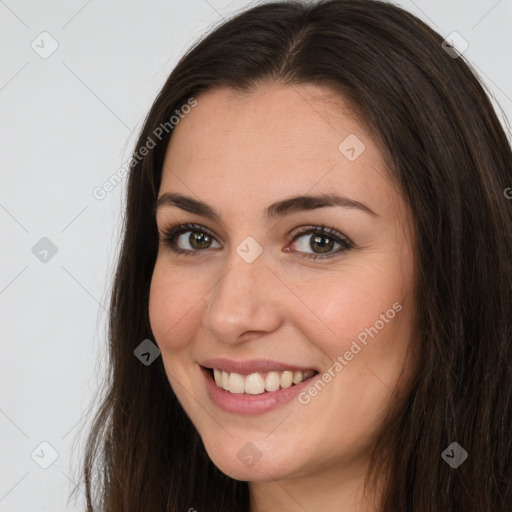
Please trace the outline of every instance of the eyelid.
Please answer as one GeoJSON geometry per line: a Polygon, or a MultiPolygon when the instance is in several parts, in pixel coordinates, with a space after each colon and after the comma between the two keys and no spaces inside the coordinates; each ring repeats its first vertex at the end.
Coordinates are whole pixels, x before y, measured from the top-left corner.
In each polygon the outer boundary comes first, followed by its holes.
{"type": "Polygon", "coordinates": [[[301,236],[307,234],[313,234],[317,232],[326,236],[330,235],[334,238],[338,238],[340,241],[344,242],[348,245],[355,246],[355,245],[349,237],[341,232],[322,223],[317,225],[310,225],[300,226],[291,232],[290,236],[292,241],[301,236]]]}

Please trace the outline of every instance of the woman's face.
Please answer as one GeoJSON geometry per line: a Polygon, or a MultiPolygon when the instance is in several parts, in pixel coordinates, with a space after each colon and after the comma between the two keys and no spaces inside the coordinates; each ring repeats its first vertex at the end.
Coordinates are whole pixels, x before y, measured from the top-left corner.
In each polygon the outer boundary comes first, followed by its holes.
{"type": "Polygon", "coordinates": [[[162,200],[155,219],[161,233],[171,224],[196,224],[173,236],[174,244],[160,245],[151,284],[149,309],[151,325],[172,388],[200,435],[211,459],[222,471],[235,479],[249,481],[279,480],[363,467],[388,407],[409,387],[412,367],[407,350],[411,341],[412,319],[413,231],[410,211],[388,178],[381,154],[364,129],[347,110],[341,115],[342,99],[325,88],[313,85],[288,87],[271,83],[244,97],[224,88],[197,96],[197,105],[178,122],[167,150],[159,193],[186,196],[188,201],[162,200]],[[204,366],[230,370],[224,377],[228,390],[218,387],[204,366]],[[318,200],[290,200],[297,196],[329,195],[344,197],[325,206],[318,200]],[[286,368],[319,372],[301,384],[290,386],[290,379],[300,380],[301,375],[286,368]],[[195,204],[200,201],[219,214],[217,219],[195,204]],[[322,234],[322,224],[333,231],[322,234]],[[404,381],[397,382],[405,366],[404,381]],[[175,254],[173,247],[186,253],[175,254]]]}

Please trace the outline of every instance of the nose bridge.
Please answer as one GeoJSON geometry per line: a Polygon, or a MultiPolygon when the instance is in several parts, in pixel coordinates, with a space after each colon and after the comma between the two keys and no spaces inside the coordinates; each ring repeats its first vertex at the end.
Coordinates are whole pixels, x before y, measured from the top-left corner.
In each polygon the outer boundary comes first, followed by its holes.
{"type": "Polygon", "coordinates": [[[203,320],[204,327],[213,332],[220,339],[225,342],[234,341],[245,331],[259,331],[272,329],[277,316],[277,310],[272,305],[272,293],[267,284],[272,274],[267,266],[261,246],[257,247],[255,241],[247,240],[232,249],[231,253],[226,261],[226,265],[222,267],[222,274],[213,286],[213,290],[208,298],[203,320]]]}

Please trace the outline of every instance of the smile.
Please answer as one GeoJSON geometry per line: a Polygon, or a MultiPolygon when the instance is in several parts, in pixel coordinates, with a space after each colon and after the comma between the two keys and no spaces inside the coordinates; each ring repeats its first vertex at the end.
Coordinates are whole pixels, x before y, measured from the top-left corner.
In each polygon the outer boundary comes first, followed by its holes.
{"type": "Polygon", "coordinates": [[[257,395],[291,387],[293,385],[297,385],[318,373],[314,370],[302,371],[294,371],[288,370],[282,371],[256,372],[248,375],[244,375],[234,372],[228,372],[214,368],[213,373],[214,381],[218,387],[235,394],[240,394],[245,393],[253,395],[257,395]]]}
{"type": "Polygon", "coordinates": [[[214,404],[225,412],[246,415],[253,415],[262,414],[278,408],[291,401],[302,391],[321,375],[316,370],[306,370],[257,372],[244,375],[234,372],[229,372],[217,369],[217,383],[215,379],[215,369],[201,366],[200,370],[204,378],[207,394],[214,404]],[[232,385],[235,391],[230,390],[232,385]],[[276,388],[274,391],[267,388],[276,388]],[[223,388],[223,382],[227,388],[223,388]],[[242,392],[242,382],[244,387],[242,392]]]}

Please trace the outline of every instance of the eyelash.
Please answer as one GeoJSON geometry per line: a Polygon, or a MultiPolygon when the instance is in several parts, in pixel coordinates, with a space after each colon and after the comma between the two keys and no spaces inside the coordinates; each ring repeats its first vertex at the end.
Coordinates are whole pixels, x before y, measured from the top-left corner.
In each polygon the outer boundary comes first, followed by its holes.
{"type": "MultiPolygon", "coordinates": [[[[342,248],[325,256],[318,254],[305,253],[300,251],[292,251],[299,253],[300,257],[308,259],[324,259],[334,257],[335,255],[344,253],[356,246],[349,239],[337,231],[322,224],[319,226],[308,226],[293,235],[289,243],[294,241],[307,234],[318,234],[329,237],[336,243],[340,244],[342,248]]],[[[190,223],[185,224],[170,224],[158,230],[161,238],[161,243],[169,247],[176,255],[192,256],[196,256],[205,250],[187,250],[175,247],[175,238],[179,235],[191,231],[207,234],[210,237],[215,238],[212,232],[201,225],[190,223]]]]}

